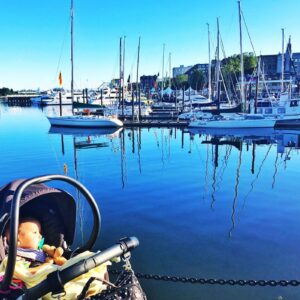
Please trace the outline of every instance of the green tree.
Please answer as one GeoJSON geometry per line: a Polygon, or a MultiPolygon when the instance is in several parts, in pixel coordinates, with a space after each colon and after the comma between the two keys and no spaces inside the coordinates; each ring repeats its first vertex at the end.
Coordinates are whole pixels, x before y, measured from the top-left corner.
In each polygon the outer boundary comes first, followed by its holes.
{"type": "MultiPolygon", "coordinates": [[[[234,55],[227,58],[222,61],[222,70],[230,74],[234,74],[237,76],[241,69],[240,68],[240,64],[241,58],[240,60],[240,55],[234,55]]],[[[252,53],[245,53],[243,54],[244,62],[244,71],[245,75],[251,75],[256,66],[256,56],[252,53]]]]}
{"type": "Polygon", "coordinates": [[[194,70],[191,74],[189,80],[190,86],[193,88],[191,89],[197,90],[202,89],[206,81],[206,78],[202,70],[194,70]]]}
{"type": "Polygon", "coordinates": [[[4,87],[0,89],[0,96],[6,96],[14,93],[13,89],[10,89],[6,87],[4,87]]]}
{"type": "MultiPolygon", "coordinates": [[[[222,74],[226,83],[227,88],[229,93],[232,93],[236,86],[238,79],[239,81],[241,68],[240,67],[240,55],[232,55],[222,61],[222,74]]],[[[244,72],[247,77],[248,74],[248,76],[252,75],[254,70],[256,66],[256,60],[257,62],[256,56],[252,53],[245,53],[243,54],[244,62],[244,72]]]]}
{"type": "Polygon", "coordinates": [[[188,75],[184,74],[180,75],[177,75],[174,79],[173,77],[172,84],[172,88],[175,89],[175,88],[180,89],[184,87],[188,87],[189,86],[188,79],[188,75]]]}
{"type": "Polygon", "coordinates": [[[245,53],[244,56],[244,68],[245,74],[250,75],[252,75],[253,72],[256,67],[257,63],[257,59],[254,53],[245,53]]]}

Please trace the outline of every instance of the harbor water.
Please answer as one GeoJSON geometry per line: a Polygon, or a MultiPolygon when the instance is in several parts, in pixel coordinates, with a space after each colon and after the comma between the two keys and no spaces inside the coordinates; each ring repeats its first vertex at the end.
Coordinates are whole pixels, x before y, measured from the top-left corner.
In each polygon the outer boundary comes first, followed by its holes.
{"type": "MultiPolygon", "coordinates": [[[[35,107],[9,107],[2,105],[0,109],[0,186],[18,178],[26,178],[44,174],[63,174],[65,170],[68,175],[79,180],[90,190],[99,204],[102,220],[101,233],[94,249],[104,249],[125,236],[137,236],[141,244],[132,254],[132,263],[136,272],[176,276],[233,279],[300,279],[300,199],[299,194],[300,156],[300,131],[290,130],[277,130],[242,132],[201,132],[170,128],[128,128],[116,131],[75,130],[51,129],[46,115],[58,114],[58,108],[53,107],[42,109],[35,107]]],[[[239,299],[243,300],[300,299],[300,287],[275,287],[205,286],[187,283],[168,283],[160,281],[140,280],[149,300],[160,300],[171,299],[208,300],[219,299],[226,300],[239,299]]],[[[73,189],[60,183],[50,184],[66,189],[73,194],[77,202],[78,216],[74,248],[88,239],[93,224],[89,208],[82,197],[73,189]]]]}

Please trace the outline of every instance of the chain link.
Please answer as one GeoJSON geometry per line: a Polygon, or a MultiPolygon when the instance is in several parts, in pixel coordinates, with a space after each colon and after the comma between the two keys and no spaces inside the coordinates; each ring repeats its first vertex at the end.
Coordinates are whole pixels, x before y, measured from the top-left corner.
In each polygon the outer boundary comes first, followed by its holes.
{"type": "MultiPolygon", "coordinates": [[[[203,284],[216,285],[225,285],[236,286],[234,285],[243,286],[252,286],[250,287],[259,286],[263,287],[266,286],[274,287],[277,286],[285,287],[289,286],[296,287],[300,285],[300,280],[244,280],[238,279],[240,280],[230,279],[209,279],[190,277],[182,277],[174,276],[158,275],[138,273],[135,273],[136,277],[140,279],[146,279],[159,281],[172,282],[188,283],[195,284],[200,284],[205,285],[203,284]]],[[[118,275],[123,272],[120,270],[110,270],[109,273],[114,275],[118,275]]]]}

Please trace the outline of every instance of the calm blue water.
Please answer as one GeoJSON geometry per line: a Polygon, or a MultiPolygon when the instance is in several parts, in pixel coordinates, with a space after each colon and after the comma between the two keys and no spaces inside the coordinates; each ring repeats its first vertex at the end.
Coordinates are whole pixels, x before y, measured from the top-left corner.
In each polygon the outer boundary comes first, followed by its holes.
{"type": "MultiPolygon", "coordinates": [[[[0,106],[0,185],[18,178],[25,178],[37,175],[53,173],[63,174],[64,164],[68,166],[68,175],[78,179],[88,187],[97,200],[101,210],[102,228],[98,243],[95,248],[105,249],[122,237],[134,235],[140,239],[140,247],[134,251],[132,262],[136,271],[147,273],[217,278],[266,279],[300,279],[300,203],[299,190],[300,154],[298,149],[300,138],[298,131],[256,132],[260,137],[253,138],[241,135],[213,137],[212,132],[207,135],[172,129],[128,129],[109,135],[72,134],[61,131],[49,133],[50,126],[44,115],[56,113],[56,108],[50,108],[43,111],[37,108],[17,108],[0,106]]],[[[285,299],[300,299],[300,288],[262,288],[207,286],[146,281],[141,282],[150,299],[231,299],[277,299],[281,296],[285,299]]],[[[81,244],[88,236],[92,223],[88,208],[71,188],[78,202],[79,212],[75,245],[81,244]]]]}

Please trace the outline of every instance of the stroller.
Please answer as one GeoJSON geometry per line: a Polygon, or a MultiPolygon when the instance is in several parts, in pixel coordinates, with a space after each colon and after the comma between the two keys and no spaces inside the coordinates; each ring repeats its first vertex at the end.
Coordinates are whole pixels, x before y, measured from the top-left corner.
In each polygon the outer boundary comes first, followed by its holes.
{"type": "MultiPolygon", "coordinates": [[[[13,281],[13,276],[16,264],[17,254],[17,244],[19,217],[35,217],[44,227],[43,235],[46,243],[64,249],[66,258],[91,249],[97,240],[100,229],[100,213],[95,200],[88,190],[79,182],[69,177],[61,175],[47,175],[24,180],[17,180],[10,183],[0,189],[0,261],[7,257],[5,273],[0,283],[0,299],[37,299],[49,293],[58,298],[64,294],[64,285],[75,278],[116,257],[123,257],[127,262],[131,250],[138,246],[139,242],[135,237],[121,239],[117,244],[88,258],[81,260],[66,268],[50,273],[45,280],[33,287],[27,288],[21,283],[13,281]],[[88,202],[93,214],[94,224],[89,239],[81,248],[71,251],[70,246],[73,242],[76,222],[76,204],[74,198],[68,193],[62,190],[49,187],[43,183],[53,180],[67,182],[79,190],[88,202]],[[9,225],[9,248],[5,241],[5,229],[9,225]]],[[[111,290],[107,289],[104,294],[95,295],[87,299],[147,299],[132,271],[131,282],[128,278],[128,274],[121,273],[115,284],[115,288],[111,290]],[[135,295],[131,296],[133,290],[135,295]]],[[[86,299],[84,293],[87,289],[86,285],[82,292],[76,299],[86,299]]]]}

